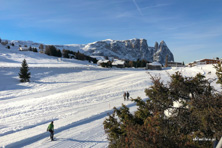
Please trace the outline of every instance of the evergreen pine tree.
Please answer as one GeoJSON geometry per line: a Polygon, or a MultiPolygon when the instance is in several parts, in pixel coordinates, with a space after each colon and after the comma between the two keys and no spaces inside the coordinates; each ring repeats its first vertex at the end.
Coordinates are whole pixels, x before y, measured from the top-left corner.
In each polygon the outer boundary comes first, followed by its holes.
{"type": "Polygon", "coordinates": [[[22,68],[21,66],[19,75],[20,79],[20,82],[29,82],[30,77],[31,73],[27,71],[29,71],[28,65],[25,59],[24,59],[22,63],[22,68]]]}
{"type": "Polygon", "coordinates": [[[129,61],[129,67],[134,67],[134,62],[133,61],[129,61]]]}
{"type": "Polygon", "coordinates": [[[65,58],[69,58],[69,51],[65,49],[63,49],[62,52],[63,57],[65,58]]]}
{"type": "Polygon", "coordinates": [[[33,49],[30,45],[28,49],[29,51],[33,51],[33,49]]]}
{"type": "Polygon", "coordinates": [[[165,147],[170,148],[180,147],[185,148],[185,147],[194,148],[207,148],[212,145],[211,141],[195,141],[194,138],[208,138],[206,139],[220,138],[222,131],[221,123],[222,113],[221,107],[222,105],[222,95],[214,92],[216,92],[204,75],[198,74],[194,77],[184,77],[181,73],[177,72],[170,76],[171,80],[168,83],[164,84],[159,77],[151,77],[153,84],[151,87],[146,89],[145,92],[149,99],[144,101],[140,98],[134,99],[139,109],[133,114],[130,113],[128,108],[124,105],[119,109],[114,108],[114,112],[104,121],[104,127],[105,131],[108,135],[109,147],[134,147],[161,148],[165,147]],[[175,102],[181,104],[177,107],[173,106],[175,102]],[[168,110],[168,116],[166,113],[168,110]]]}
{"type": "Polygon", "coordinates": [[[42,44],[39,45],[40,53],[43,53],[44,45],[42,44]]]}
{"type": "Polygon", "coordinates": [[[57,57],[62,57],[62,54],[60,49],[57,49],[57,57]]]}
{"type": "Polygon", "coordinates": [[[33,52],[38,52],[37,48],[33,48],[33,52]]]}
{"type": "Polygon", "coordinates": [[[218,78],[217,82],[219,85],[220,83],[222,87],[222,66],[220,61],[218,64],[213,67],[216,69],[216,74],[218,78]]]}

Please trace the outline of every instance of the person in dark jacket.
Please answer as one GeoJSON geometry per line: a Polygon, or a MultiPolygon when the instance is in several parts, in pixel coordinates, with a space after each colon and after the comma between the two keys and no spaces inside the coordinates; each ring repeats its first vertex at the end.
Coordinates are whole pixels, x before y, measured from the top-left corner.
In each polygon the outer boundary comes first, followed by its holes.
{"type": "Polygon", "coordinates": [[[54,135],[54,127],[53,120],[49,125],[47,129],[48,132],[49,130],[50,134],[50,138],[53,142],[54,139],[53,137],[54,135]]]}
{"type": "Polygon", "coordinates": [[[128,91],[127,90],[126,97],[127,95],[127,100],[129,100],[129,96],[130,96],[128,91]]]}
{"type": "Polygon", "coordinates": [[[123,96],[124,98],[124,102],[126,99],[126,92],[124,92],[123,96]]]}

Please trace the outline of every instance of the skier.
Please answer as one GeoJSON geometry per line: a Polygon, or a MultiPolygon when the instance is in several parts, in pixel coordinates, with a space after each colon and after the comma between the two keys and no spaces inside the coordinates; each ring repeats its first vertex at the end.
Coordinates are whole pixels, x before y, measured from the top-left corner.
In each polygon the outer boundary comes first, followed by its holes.
{"type": "Polygon", "coordinates": [[[47,129],[47,131],[51,132],[50,133],[50,137],[51,141],[55,140],[53,139],[54,133],[54,127],[53,120],[49,125],[47,129]]]}
{"type": "Polygon", "coordinates": [[[124,92],[123,96],[124,98],[124,102],[126,99],[126,92],[124,92]]]}
{"type": "Polygon", "coordinates": [[[127,90],[126,97],[127,95],[127,100],[129,100],[129,96],[130,96],[128,91],[127,90]]]}

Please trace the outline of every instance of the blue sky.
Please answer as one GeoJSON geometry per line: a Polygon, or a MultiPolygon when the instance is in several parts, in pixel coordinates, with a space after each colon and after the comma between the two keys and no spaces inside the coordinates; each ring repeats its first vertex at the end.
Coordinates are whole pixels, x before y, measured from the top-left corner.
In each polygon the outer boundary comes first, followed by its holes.
{"type": "Polygon", "coordinates": [[[146,38],[149,46],[154,46],[155,41],[159,42],[164,40],[174,55],[175,61],[188,63],[198,59],[209,58],[222,57],[222,0],[0,0],[0,38],[12,40],[31,40],[37,42],[48,44],[84,44],[100,40],[108,39],[121,40],[136,38],[146,38]]]}

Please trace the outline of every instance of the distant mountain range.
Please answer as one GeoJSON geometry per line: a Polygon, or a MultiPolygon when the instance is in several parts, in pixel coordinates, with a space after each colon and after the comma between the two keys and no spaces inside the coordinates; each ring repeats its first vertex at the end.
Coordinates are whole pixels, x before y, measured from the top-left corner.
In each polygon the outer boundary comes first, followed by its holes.
{"type": "MultiPolygon", "coordinates": [[[[73,51],[78,51],[87,55],[92,56],[103,56],[112,57],[125,60],[131,60],[135,61],[138,59],[142,60],[143,59],[144,59],[151,62],[156,61],[162,63],[160,64],[164,64],[166,56],[168,55],[168,61],[174,61],[174,57],[172,53],[163,40],[159,43],[155,42],[155,47],[152,47],[148,46],[147,40],[143,39],[118,40],[114,40],[108,39],[107,40],[99,41],[87,44],[81,44],[59,45],[53,45],[60,50],[65,49],[73,51]]],[[[28,47],[30,46],[38,48],[40,44],[41,43],[35,43],[31,41],[14,41],[16,40],[9,41],[8,39],[8,43],[14,43],[14,46],[23,46],[27,45],[28,47]]],[[[2,40],[3,43],[6,40],[2,40]]]]}

